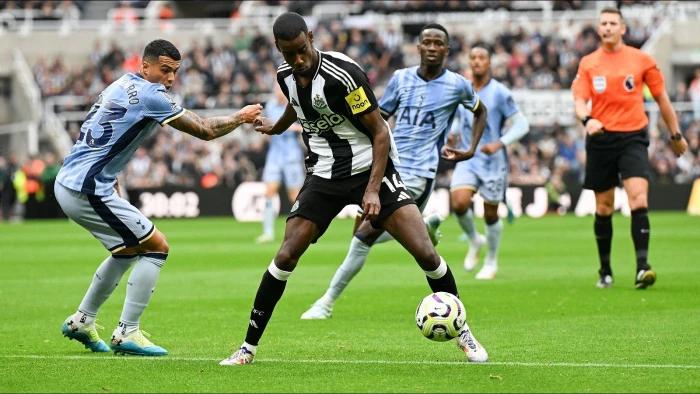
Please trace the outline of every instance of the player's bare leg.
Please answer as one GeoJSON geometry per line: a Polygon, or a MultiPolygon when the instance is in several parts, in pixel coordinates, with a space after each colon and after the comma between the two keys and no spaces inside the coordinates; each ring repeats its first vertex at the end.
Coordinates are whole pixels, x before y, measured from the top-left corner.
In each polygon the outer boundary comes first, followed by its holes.
{"type": "Polygon", "coordinates": [[[461,227],[469,239],[469,248],[464,260],[464,268],[468,271],[472,271],[478,263],[480,249],[487,243],[486,238],[477,232],[475,227],[473,211],[471,208],[475,190],[470,187],[462,187],[451,190],[451,209],[454,213],[461,227]]]}
{"type": "MultiPolygon", "coordinates": [[[[459,296],[454,278],[448,266],[442,257],[436,251],[429,238],[418,207],[412,204],[399,208],[388,217],[383,224],[385,229],[409,252],[424,271],[432,292],[444,291],[459,296]]],[[[467,359],[471,362],[484,362],[488,360],[488,354],[472,334],[469,326],[466,322],[458,340],[458,346],[466,353],[467,359]]]]}
{"type": "Polygon", "coordinates": [[[494,203],[484,202],[484,217],[486,224],[486,236],[488,247],[488,252],[482,268],[474,278],[481,280],[490,280],[495,278],[498,269],[497,260],[498,248],[499,248],[503,224],[498,215],[498,203],[494,203]]]}
{"type": "Polygon", "coordinates": [[[287,280],[296,266],[299,259],[318,234],[318,228],[315,223],[300,216],[289,218],[286,224],[284,240],[274,259],[268,267],[263,276],[255,297],[245,341],[238,350],[228,358],[221,361],[219,365],[240,365],[252,363],[259,341],[262,336],[277,303],[281,299],[287,280]]]}
{"type": "Polygon", "coordinates": [[[635,287],[638,289],[644,289],[649,286],[653,285],[656,280],[656,274],[651,268],[647,261],[650,233],[650,225],[648,217],[648,182],[645,178],[639,177],[631,177],[623,180],[623,185],[627,194],[631,212],[631,234],[635,248],[636,258],[636,268],[635,287]]]}
{"type": "Polygon", "coordinates": [[[594,227],[594,232],[596,240],[600,265],[599,274],[599,278],[596,284],[597,288],[608,288],[612,286],[613,282],[613,274],[610,261],[611,245],[613,232],[612,221],[612,217],[614,209],[614,187],[605,191],[595,192],[596,208],[594,227]]]}

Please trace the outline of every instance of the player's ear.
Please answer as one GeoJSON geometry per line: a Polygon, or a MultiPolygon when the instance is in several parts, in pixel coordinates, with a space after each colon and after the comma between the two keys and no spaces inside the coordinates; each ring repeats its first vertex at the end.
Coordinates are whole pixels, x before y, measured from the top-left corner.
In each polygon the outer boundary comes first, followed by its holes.
{"type": "Polygon", "coordinates": [[[307,34],[307,36],[309,43],[313,43],[313,33],[312,31],[308,31],[307,34]]]}
{"type": "Polygon", "coordinates": [[[149,62],[145,59],[142,60],[141,69],[141,74],[145,77],[148,75],[149,71],[149,66],[150,66],[149,62]]]}

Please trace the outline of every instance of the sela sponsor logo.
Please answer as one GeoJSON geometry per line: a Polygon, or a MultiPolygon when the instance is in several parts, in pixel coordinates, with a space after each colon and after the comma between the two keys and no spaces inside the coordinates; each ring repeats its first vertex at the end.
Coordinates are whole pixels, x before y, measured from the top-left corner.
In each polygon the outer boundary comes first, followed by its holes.
{"type": "Polygon", "coordinates": [[[603,93],[606,89],[606,77],[604,76],[594,76],[592,81],[594,90],[598,93],[603,93]]]}
{"type": "Polygon", "coordinates": [[[300,118],[298,119],[302,127],[309,133],[315,133],[319,134],[329,130],[334,126],[340,125],[345,121],[345,117],[341,115],[337,114],[322,114],[321,117],[313,121],[306,120],[300,118]]]}
{"type": "Polygon", "coordinates": [[[365,111],[365,110],[371,106],[371,104],[365,93],[364,89],[361,85],[360,87],[353,91],[348,94],[345,98],[346,101],[350,107],[352,114],[355,115],[365,111]]]}

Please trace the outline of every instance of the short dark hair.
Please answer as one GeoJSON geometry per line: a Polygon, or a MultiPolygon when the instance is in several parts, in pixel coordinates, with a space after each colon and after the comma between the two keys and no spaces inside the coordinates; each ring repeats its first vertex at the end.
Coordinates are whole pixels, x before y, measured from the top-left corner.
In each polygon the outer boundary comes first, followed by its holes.
{"type": "Polygon", "coordinates": [[[620,19],[623,20],[624,20],[622,13],[619,8],[613,7],[604,7],[600,12],[601,15],[606,13],[610,13],[619,15],[620,19]]]}
{"type": "Polygon", "coordinates": [[[282,40],[292,40],[298,37],[300,33],[308,33],[308,28],[303,18],[300,14],[292,12],[286,12],[277,17],[273,25],[273,33],[275,40],[281,39],[282,40]]]}
{"type": "Polygon", "coordinates": [[[449,34],[446,28],[440,24],[436,23],[430,23],[423,26],[420,31],[419,38],[425,30],[432,29],[436,29],[441,31],[444,32],[447,40],[449,43],[449,34]]]}
{"type": "Polygon", "coordinates": [[[170,42],[162,39],[158,39],[153,41],[146,45],[143,54],[143,59],[151,61],[157,60],[159,56],[166,56],[178,61],[181,60],[181,55],[178,49],[170,42]]]}

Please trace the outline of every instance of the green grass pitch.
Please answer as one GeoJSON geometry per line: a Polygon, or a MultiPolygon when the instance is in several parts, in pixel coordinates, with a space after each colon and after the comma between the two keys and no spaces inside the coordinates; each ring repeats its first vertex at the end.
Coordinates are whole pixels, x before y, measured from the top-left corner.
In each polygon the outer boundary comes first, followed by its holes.
{"type": "MultiPolygon", "coordinates": [[[[253,241],[260,231],[259,223],[239,224],[229,218],[155,221],[168,238],[171,250],[153,299],[142,320],[142,328],[151,333],[153,341],[171,351],[167,358],[149,359],[91,353],[60,335],[62,320],[76,309],[96,267],[106,254],[97,241],[75,224],[63,220],[30,222],[18,225],[0,224],[0,294],[2,317],[0,328],[0,392],[524,392],[700,392],[700,219],[677,213],[653,212],[650,262],[658,272],[658,283],[646,291],[633,290],[634,257],[628,219],[616,214],[614,222],[613,266],[616,282],[612,290],[595,289],[597,261],[591,218],[547,217],[537,220],[522,218],[504,228],[498,279],[491,282],[476,281],[460,267],[467,245],[459,241],[458,226],[452,217],[443,224],[443,239],[438,248],[455,273],[471,327],[490,355],[491,363],[484,365],[467,364],[454,342],[434,343],[423,338],[415,326],[414,313],[419,300],[430,292],[421,270],[396,242],[375,246],[365,267],[336,305],[333,318],[327,321],[301,321],[298,316],[321,294],[347,250],[352,223],[337,219],[320,242],[309,249],[292,276],[258,349],[256,364],[244,367],[220,367],[217,363],[242,342],[257,285],[280,243],[258,246],[253,241]]],[[[106,327],[100,334],[107,340],[118,319],[124,295],[123,282],[101,311],[97,321],[106,327]]],[[[279,235],[284,227],[281,219],[277,222],[279,235]]]]}

